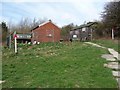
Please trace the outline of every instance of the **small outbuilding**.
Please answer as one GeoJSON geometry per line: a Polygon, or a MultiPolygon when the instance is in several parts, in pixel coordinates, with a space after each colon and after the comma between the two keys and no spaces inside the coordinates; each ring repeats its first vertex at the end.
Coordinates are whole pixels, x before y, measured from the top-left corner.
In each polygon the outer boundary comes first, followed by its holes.
{"type": "Polygon", "coordinates": [[[6,44],[10,49],[12,44],[14,41],[16,35],[17,43],[27,43],[25,44],[30,43],[31,43],[31,36],[32,38],[31,33],[23,33],[25,34],[20,33],[16,33],[16,31],[14,32],[9,33],[9,34],[6,39],[6,44]]]}
{"type": "Polygon", "coordinates": [[[32,34],[32,38],[31,41],[34,42],[34,41],[37,42],[59,42],[60,40],[60,32],[61,32],[60,28],[56,25],[50,20],[48,21],[43,23],[36,27],[32,30],[31,29],[32,34]]]}

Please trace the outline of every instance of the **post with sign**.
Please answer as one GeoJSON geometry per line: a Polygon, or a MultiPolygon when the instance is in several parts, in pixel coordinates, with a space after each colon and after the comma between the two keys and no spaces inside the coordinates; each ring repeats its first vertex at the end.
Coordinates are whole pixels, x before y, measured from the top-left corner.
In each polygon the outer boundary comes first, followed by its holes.
{"type": "Polygon", "coordinates": [[[15,53],[17,53],[17,37],[15,35],[15,53]]]}
{"type": "Polygon", "coordinates": [[[17,36],[15,31],[14,34],[14,38],[15,44],[14,42],[15,50],[16,55],[17,53],[17,36]]]}

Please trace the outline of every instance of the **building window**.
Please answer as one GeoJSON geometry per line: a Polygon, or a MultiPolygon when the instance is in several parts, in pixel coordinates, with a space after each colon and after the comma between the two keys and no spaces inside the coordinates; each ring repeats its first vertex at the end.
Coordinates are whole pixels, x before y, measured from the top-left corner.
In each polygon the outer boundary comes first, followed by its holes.
{"type": "Polygon", "coordinates": [[[79,30],[76,30],[75,33],[76,34],[78,35],[79,34],[79,30]]]}
{"type": "Polygon", "coordinates": [[[53,30],[46,30],[46,36],[48,37],[52,37],[53,35],[53,30]]]}
{"type": "Polygon", "coordinates": [[[77,38],[77,35],[73,35],[73,38],[77,38]]]}
{"type": "Polygon", "coordinates": [[[86,32],[86,28],[82,28],[82,32],[86,32]]]}
{"type": "Polygon", "coordinates": [[[48,37],[52,37],[54,35],[50,34],[45,35],[48,37]]]}

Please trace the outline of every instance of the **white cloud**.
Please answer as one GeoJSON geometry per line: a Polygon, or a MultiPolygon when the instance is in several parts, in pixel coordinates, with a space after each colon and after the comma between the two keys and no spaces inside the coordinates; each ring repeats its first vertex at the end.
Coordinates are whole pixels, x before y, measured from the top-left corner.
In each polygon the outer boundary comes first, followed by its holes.
{"type": "Polygon", "coordinates": [[[70,14],[66,13],[62,15],[63,20],[64,19],[68,19],[72,18],[70,14]]]}
{"type": "Polygon", "coordinates": [[[101,2],[101,0],[95,0],[97,1],[93,0],[88,0],[90,1],[85,0],[83,1],[79,2],[81,1],[77,2],[73,2],[73,5],[75,8],[79,13],[79,16],[80,14],[82,18],[80,19],[84,21],[82,22],[86,21],[89,22],[87,21],[99,20],[100,18],[100,13],[102,12],[104,5],[105,2],[101,2]],[[97,3],[101,3],[101,7],[96,5],[96,3],[99,4],[97,3]]]}

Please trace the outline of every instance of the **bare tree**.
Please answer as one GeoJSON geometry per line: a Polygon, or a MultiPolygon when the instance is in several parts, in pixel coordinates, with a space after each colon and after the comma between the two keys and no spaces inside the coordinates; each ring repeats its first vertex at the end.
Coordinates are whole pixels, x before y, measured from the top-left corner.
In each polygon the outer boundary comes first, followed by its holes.
{"type": "Polygon", "coordinates": [[[31,29],[35,28],[36,27],[40,24],[44,23],[44,22],[48,20],[45,18],[36,20],[38,19],[34,18],[31,24],[31,29]]]}
{"type": "Polygon", "coordinates": [[[32,29],[39,25],[40,24],[48,20],[46,18],[42,19],[38,19],[38,21],[35,17],[33,20],[29,18],[22,18],[19,22],[18,24],[11,24],[11,22],[9,23],[10,25],[10,29],[12,32],[17,31],[17,33],[30,33],[32,29]]]}
{"type": "Polygon", "coordinates": [[[30,31],[30,23],[31,23],[30,19],[26,18],[25,19],[21,19],[21,20],[18,25],[19,29],[22,33],[25,33],[30,31]]]}

